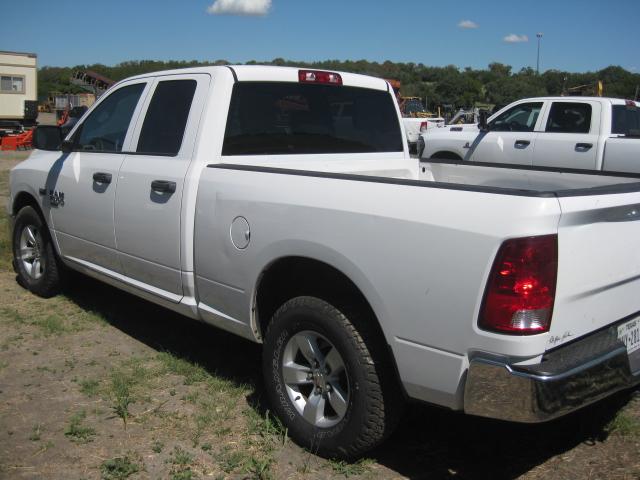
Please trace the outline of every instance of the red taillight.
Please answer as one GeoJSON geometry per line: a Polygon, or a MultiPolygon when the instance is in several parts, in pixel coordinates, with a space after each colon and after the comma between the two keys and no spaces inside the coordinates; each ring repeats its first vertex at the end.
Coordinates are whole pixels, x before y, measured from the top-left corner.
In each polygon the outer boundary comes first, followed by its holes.
{"type": "Polygon", "coordinates": [[[420,132],[426,132],[428,129],[428,122],[426,121],[422,122],[421,121],[420,128],[420,132]]]}
{"type": "Polygon", "coordinates": [[[550,235],[507,240],[501,245],[491,270],[479,319],[480,328],[500,333],[519,335],[527,335],[548,332],[550,325],[554,302],[557,272],[558,251],[556,235],[550,235]]]}
{"type": "Polygon", "coordinates": [[[340,75],[336,73],[332,72],[311,70],[299,70],[298,75],[300,82],[307,83],[314,83],[325,84],[342,85],[342,79],[340,75]]]}

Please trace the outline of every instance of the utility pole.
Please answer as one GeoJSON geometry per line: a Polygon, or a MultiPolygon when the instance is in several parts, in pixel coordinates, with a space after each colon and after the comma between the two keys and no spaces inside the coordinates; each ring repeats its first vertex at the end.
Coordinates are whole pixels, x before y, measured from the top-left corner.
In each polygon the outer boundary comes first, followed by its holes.
{"type": "Polygon", "coordinates": [[[537,59],[536,74],[539,75],[540,55],[540,45],[541,39],[543,35],[540,31],[536,34],[537,40],[537,59]]]}

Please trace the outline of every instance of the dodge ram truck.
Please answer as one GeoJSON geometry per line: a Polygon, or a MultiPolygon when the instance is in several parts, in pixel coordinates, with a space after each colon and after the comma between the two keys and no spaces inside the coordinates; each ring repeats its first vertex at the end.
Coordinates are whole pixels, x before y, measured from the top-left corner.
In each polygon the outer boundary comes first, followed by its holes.
{"type": "Polygon", "coordinates": [[[523,99],[509,105],[492,116],[483,124],[471,124],[455,126],[424,132],[418,142],[418,150],[422,159],[434,158],[580,169],[589,169],[640,173],[640,103],[629,100],[595,97],[548,97],[523,99]]]}
{"type": "Polygon", "coordinates": [[[271,407],[296,441],[322,455],[355,457],[383,441],[395,425],[408,398],[472,414],[516,422],[545,422],[638,384],[640,369],[640,176],[482,165],[450,161],[420,162],[409,157],[398,108],[389,84],[384,80],[346,73],[260,66],[222,66],[151,73],[121,81],[100,98],[64,138],[57,127],[39,127],[34,138],[37,150],[11,171],[8,209],[12,219],[13,262],[20,283],[37,295],[48,297],[59,291],[64,269],[74,269],[185,315],[263,344],[262,372],[271,407]]]}

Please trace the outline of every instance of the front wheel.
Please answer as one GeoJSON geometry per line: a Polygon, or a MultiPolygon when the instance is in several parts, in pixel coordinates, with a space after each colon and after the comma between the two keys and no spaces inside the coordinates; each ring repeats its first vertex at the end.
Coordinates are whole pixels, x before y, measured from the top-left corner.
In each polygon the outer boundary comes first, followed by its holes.
{"type": "Polygon", "coordinates": [[[263,353],[264,378],[271,404],[296,442],[323,456],[355,457],[379,444],[390,432],[397,421],[401,396],[398,386],[389,380],[387,364],[375,362],[372,352],[375,332],[368,332],[370,324],[355,321],[357,314],[351,313],[348,318],[344,313],[325,301],[314,297],[297,297],[286,302],[275,314],[266,332],[263,353]]]}
{"type": "Polygon", "coordinates": [[[53,296],[60,290],[60,268],[47,226],[38,213],[33,207],[28,206],[21,209],[15,219],[12,238],[13,248],[13,263],[18,276],[19,283],[34,293],[45,298],[53,296]]]}

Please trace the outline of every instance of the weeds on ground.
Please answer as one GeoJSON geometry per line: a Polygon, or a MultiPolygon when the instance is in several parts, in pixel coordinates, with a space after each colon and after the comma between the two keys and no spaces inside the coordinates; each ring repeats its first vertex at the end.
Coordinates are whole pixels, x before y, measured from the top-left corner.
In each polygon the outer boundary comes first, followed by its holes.
{"type": "Polygon", "coordinates": [[[197,478],[196,474],[191,468],[194,458],[191,454],[181,448],[176,446],[172,452],[171,455],[167,461],[167,463],[171,463],[170,476],[171,480],[191,480],[197,478]]]}
{"type": "Polygon", "coordinates": [[[205,369],[199,365],[178,357],[168,352],[162,352],[156,357],[163,367],[163,373],[170,373],[184,377],[184,385],[190,385],[205,381],[209,375],[205,369]]]}
{"type": "Polygon", "coordinates": [[[70,422],[64,433],[72,442],[82,444],[91,442],[96,434],[95,429],[82,425],[84,420],[86,417],[86,410],[82,410],[70,417],[70,422]]]}
{"type": "Polygon", "coordinates": [[[342,460],[330,460],[330,465],[333,471],[338,474],[347,477],[361,475],[368,472],[375,461],[371,459],[364,458],[352,463],[342,460]]]}
{"type": "Polygon", "coordinates": [[[39,441],[41,438],[41,434],[43,429],[43,425],[41,423],[37,423],[32,429],[32,431],[28,438],[32,441],[39,441]]]}
{"type": "Polygon", "coordinates": [[[94,379],[81,380],[79,384],[81,393],[89,397],[95,397],[98,393],[100,382],[94,379]]]}
{"type": "MultiPolygon", "coordinates": [[[[0,212],[0,271],[12,271],[11,258],[12,260],[10,234],[8,217],[3,207],[0,212]]],[[[8,172],[0,172],[0,186],[8,185],[8,181],[4,179],[8,177],[8,172]]],[[[2,190],[2,194],[4,194],[4,187],[2,190]]]]}
{"type": "Polygon", "coordinates": [[[127,426],[127,421],[130,415],[129,407],[134,401],[131,390],[132,386],[132,379],[120,371],[112,372],[111,381],[111,390],[113,403],[112,408],[115,414],[119,416],[123,421],[125,430],[127,426]]]}
{"type": "Polygon", "coordinates": [[[623,411],[621,411],[616,415],[614,419],[606,425],[605,430],[608,434],[616,433],[622,436],[635,437],[640,435],[640,419],[636,418],[623,411]]]}
{"type": "Polygon", "coordinates": [[[121,457],[117,457],[104,461],[101,466],[102,480],[123,480],[140,471],[140,466],[136,463],[127,455],[121,457]]]}
{"type": "Polygon", "coordinates": [[[153,443],[151,448],[154,453],[161,453],[164,447],[164,443],[158,440],[155,440],[153,443]]]}

